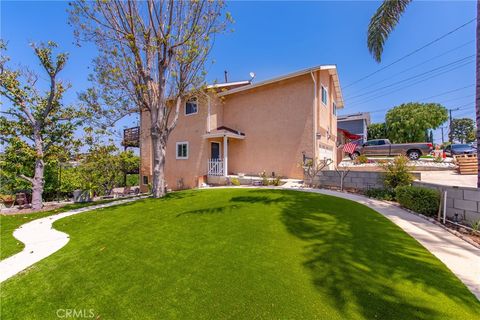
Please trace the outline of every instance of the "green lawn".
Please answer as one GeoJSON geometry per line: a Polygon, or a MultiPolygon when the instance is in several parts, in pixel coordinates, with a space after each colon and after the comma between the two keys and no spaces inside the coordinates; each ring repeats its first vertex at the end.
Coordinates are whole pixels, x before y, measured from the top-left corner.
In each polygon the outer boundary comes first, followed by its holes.
{"type": "Polygon", "coordinates": [[[70,234],[71,241],[61,250],[24,273],[5,282],[0,293],[2,319],[57,319],[57,309],[93,310],[97,319],[391,319],[475,319],[480,313],[480,303],[452,273],[413,239],[375,211],[356,203],[328,196],[290,191],[251,189],[220,189],[174,193],[161,200],[147,199],[124,205],[83,213],[57,221],[54,227],[70,234]]]}
{"type": "Polygon", "coordinates": [[[71,210],[113,201],[115,200],[102,200],[94,202],[70,204],[57,209],[35,213],[10,215],[0,215],[0,260],[4,259],[14,254],[19,252],[24,248],[24,244],[13,237],[13,231],[23,224],[36,219],[71,210]]]}

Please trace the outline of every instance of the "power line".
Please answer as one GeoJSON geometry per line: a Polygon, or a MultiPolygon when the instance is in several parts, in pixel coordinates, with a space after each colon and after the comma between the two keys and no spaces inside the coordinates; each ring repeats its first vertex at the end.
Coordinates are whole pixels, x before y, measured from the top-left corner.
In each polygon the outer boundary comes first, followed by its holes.
{"type": "Polygon", "coordinates": [[[382,87],[374,89],[358,95],[351,97],[350,98],[350,99],[354,99],[363,96],[382,90],[407,81],[424,76],[447,67],[464,62],[464,61],[472,58],[476,55],[474,54],[473,54],[450,63],[437,67],[421,73],[415,75],[398,81],[382,87]]]}
{"type": "Polygon", "coordinates": [[[394,90],[383,93],[379,95],[372,95],[371,97],[367,97],[363,100],[352,102],[356,104],[369,102],[393,93],[399,92],[397,91],[403,89],[416,85],[417,84],[431,79],[458,69],[472,63],[475,61],[470,61],[454,67],[442,72],[435,74],[412,83],[401,87],[395,88],[394,90]]]}
{"type": "MultiPolygon", "coordinates": [[[[474,103],[469,103],[458,106],[458,110],[463,110],[474,106],[474,103]]],[[[391,107],[389,108],[379,109],[371,111],[367,111],[367,112],[372,113],[376,113],[383,112],[387,111],[391,109],[391,107]]]]}
{"type": "MultiPolygon", "coordinates": [[[[401,71],[397,72],[393,75],[391,76],[375,82],[375,84],[368,85],[360,89],[358,91],[366,89],[375,85],[392,79],[392,78],[411,70],[424,65],[427,63],[432,61],[440,57],[447,55],[447,54],[464,47],[467,45],[475,42],[475,40],[472,40],[467,42],[452,49],[446,51],[438,55],[431,58],[425,60],[413,66],[401,71]]],[[[350,98],[347,94],[346,96],[347,99],[350,98]]]]}
{"type": "Polygon", "coordinates": [[[439,103],[444,103],[454,101],[463,99],[468,98],[475,96],[475,94],[471,94],[469,95],[463,96],[450,99],[446,100],[444,100],[441,102],[439,103]]]}
{"type": "Polygon", "coordinates": [[[473,22],[478,18],[473,18],[460,26],[448,32],[441,36],[413,51],[403,56],[389,64],[353,82],[344,87],[344,89],[349,87],[378,73],[405,59],[437,42],[452,34],[473,22]]]}
{"type": "Polygon", "coordinates": [[[471,84],[471,85],[466,86],[455,89],[445,92],[431,96],[425,98],[419,99],[419,101],[423,100],[427,100],[433,98],[445,95],[451,93],[463,90],[464,89],[474,86],[475,86],[475,84],[471,84]]]}

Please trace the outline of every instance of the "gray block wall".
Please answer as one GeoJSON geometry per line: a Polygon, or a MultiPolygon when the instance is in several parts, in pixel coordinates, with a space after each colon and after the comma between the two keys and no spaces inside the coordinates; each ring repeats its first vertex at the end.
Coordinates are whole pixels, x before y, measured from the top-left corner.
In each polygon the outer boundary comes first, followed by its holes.
{"type": "Polygon", "coordinates": [[[458,219],[471,225],[472,224],[480,220],[480,188],[446,186],[418,181],[414,181],[413,185],[437,190],[441,192],[447,191],[446,215],[451,220],[455,219],[455,214],[458,214],[458,219]]]}
{"type": "MultiPolygon", "coordinates": [[[[355,189],[362,190],[376,188],[383,188],[384,172],[351,171],[344,177],[344,188],[349,189],[355,189]]],[[[314,184],[315,184],[321,187],[334,188],[340,188],[340,175],[336,171],[332,170],[326,170],[320,172],[314,180],[314,184]]]]}

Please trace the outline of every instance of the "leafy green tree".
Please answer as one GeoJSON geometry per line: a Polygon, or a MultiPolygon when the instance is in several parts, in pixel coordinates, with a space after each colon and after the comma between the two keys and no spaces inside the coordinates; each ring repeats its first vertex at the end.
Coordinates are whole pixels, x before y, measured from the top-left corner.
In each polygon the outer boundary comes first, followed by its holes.
{"type": "Polygon", "coordinates": [[[425,141],[426,137],[425,132],[429,129],[435,129],[437,128],[448,119],[448,113],[446,108],[439,104],[431,103],[407,103],[393,108],[388,111],[386,115],[386,125],[388,129],[388,136],[391,141],[397,143],[420,142],[425,141]]]}
{"type": "MultiPolygon", "coordinates": [[[[369,50],[377,62],[381,62],[381,56],[384,48],[385,42],[399,21],[402,15],[412,0],[384,0],[383,2],[372,17],[368,28],[367,45],[369,50]]],[[[480,1],[477,1],[476,20],[476,41],[477,45],[476,50],[476,98],[475,102],[476,120],[476,134],[478,167],[477,178],[477,187],[480,188],[480,1]]]]}
{"type": "MultiPolygon", "coordinates": [[[[37,83],[42,78],[34,72],[23,69],[11,69],[8,65],[9,58],[2,54],[0,61],[0,93],[7,102],[7,106],[0,111],[0,141],[7,146],[7,150],[12,150],[19,153],[20,158],[7,164],[7,168],[12,165],[14,170],[9,172],[19,174],[14,179],[10,174],[9,181],[18,181],[17,177],[28,183],[32,190],[32,208],[38,211],[42,206],[42,198],[44,190],[46,159],[55,154],[55,148],[67,149],[75,143],[74,130],[80,123],[82,109],[78,107],[64,106],[62,100],[64,92],[68,89],[68,85],[59,80],[58,76],[65,66],[68,56],[65,52],[54,56],[53,51],[57,46],[53,41],[46,44],[32,45],[33,49],[48,79],[48,88],[45,93],[37,83]]],[[[1,41],[0,46],[1,51],[6,50],[6,46],[1,41]]],[[[7,163],[11,158],[11,152],[6,158],[7,163]]]]}
{"type": "Polygon", "coordinates": [[[206,60],[211,50],[216,33],[223,31],[230,18],[229,13],[223,14],[224,2],[204,0],[194,1],[137,1],[133,0],[121,1],[78,1],[72,2],[70,20],[75,27],[79,39],[93,41],[98,48],[99,56],[94,62],[93,87],[82,95],[83,99],[102,114],[114,121],[126,114],[136,112],[146,112],[150,125],[149,130],[152,148],[153,166],[152,192],[154,197],[162,197],[165,193],[165,159],[168,137],[176,125],[181,105],[188,94],[202,86],[204,81],[206,60]]]}
{"type": "Polygon", "coordinates": [[[476,134],[477,128],[474,127],[467,135],[466,140],[467,143],[472,143],[476,141],[476,134]]]}
{"type": "Polygon", "coordinates": [[[384,123],[373,123],[368,126],[368,138],[369,140],[376,139],[386,139],[387,137],[387,131],[386,124],[384,123]]]}
{"type": "Polygon", "coordinates": [[[140,158],[131,151],[120,152],[114,144],[108,144],[106,145],[93,145],[81,161],[77,169],[81,172],[82,189],[89,190],[98,194],[102,194],[107,195],[111,193],[114,187],[123,184],[123,178],[125,173],[138,169],[140,158]]]}
{"type": "Polygon", "coordinates": [[[451,141],[456,141],[462,143],[467,142],[471,142],[472,134],[475,129],[475,124],[473,120],[469,118],[462,118],[460,119],[453,119],[451,125],[451,131],[449,135],[451,141]]]}

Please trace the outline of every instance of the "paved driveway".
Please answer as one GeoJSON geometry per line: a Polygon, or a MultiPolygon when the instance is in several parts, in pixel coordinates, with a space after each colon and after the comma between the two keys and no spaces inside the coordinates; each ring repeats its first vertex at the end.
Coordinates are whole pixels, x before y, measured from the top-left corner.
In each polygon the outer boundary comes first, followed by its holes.
{"type": "Polygon", "coordinates": [[[461,175],[453,171],[447,170],[449,171],[421,171],[421,181],[425,182],[445,185],[452,186],[473,187],[477,186],[477,175],[461,175]]]}

